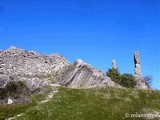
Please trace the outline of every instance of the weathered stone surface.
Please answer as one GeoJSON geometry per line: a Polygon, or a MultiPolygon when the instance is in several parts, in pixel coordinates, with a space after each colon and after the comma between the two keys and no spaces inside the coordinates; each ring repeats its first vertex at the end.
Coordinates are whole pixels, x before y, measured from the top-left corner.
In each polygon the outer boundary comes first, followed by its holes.
{"type": "Polygon", "coordinates": [[[87,88],[99,86],[116,86],[116,85],[113,81],[112,82],[110,78],[105,75],[104,74],[103,72],[83,62],[82,60],[78,59],[78,60],[73,63],[73,64],[66,68],[66,70],[65,70],[60,74],[56,80],[57,81],[62,85],[67,87],[74,88],[81,88],[79,87],[87,88]]]}
{"type": "Polygon", "coordinates": [[[0,88],[4,88],[7,84],[8,83],[13,80],[8,76],[3,74],[0,74],[0,88]]]}
{"type": "Polygon", "coordinates": [[[30,92],[39,92],[43,90],[43,89],[48,87],[49,85],[50,87],[50,83],[46,80],[48,79],[42,78],[44,79],[34,77],[32,78],[24,77],[20,77],[16,79],[23,82],[24,82],[27,87],[28,88],[30,92]]]}
{"type": "Polygon", "coordinates": [[[114,60],[112,60],[112,69],[117,69],[116,61],[114,60]]]}
{"type": "MultiPolygon", "coordinates": [[[[47,55],[43,55],[32,51],[28,52],[24,50],[16,48],[17,47],[10,47],[9,49],[2,51],[0,51],[0,88],[2,89],[11,81],[21,81],[25,83],[27,87],[27,91],[30,93],[33,93],[43,91],[48,86],[50,86],[50,82],[48,81],[48,77],[51,76],[56,73],[57,75],[63,68],[64,67],[70,65],[70,63],[63,57],[57,54],[47,55]]],[[[28,101],[27,98],[23,97],[21,97],[21,101],[23,98],[23,101],[28,101]]],[[[0,103],[6,103],[6,99],[2,100],[0,100],[0,103]]],[[[11,98],[15,104],[16,101],[17,103],[17,100],[15,100],[12,98],[11,98]]]]}
{"type": "MultiPolygon", "coordinates": [[[[29,94],[27,95],[23,94],[19,95],[21,96],[19,100],[16,99],[12,96],[8,96],[15,103],[22,101],[29,101],[29,97],[28,96],[33,93],[39,92],[43,92],[43,90],[49,86],[54,86],[53,81],[56,85],[56,86],[60,84],[60,85],[72,88],[87,88],[99,86],[113,86],[120,87],[120,86],[116,84],[108,77],[101,71],[85,63],[82,60],[78,59],[75,63],[71,64],[63,57],[57,54],[47,55],[43,55],[36,52],[30,51],[30,52],[14,47],[12,47],[6,50],[0,51],[0,89],[2,89],[6,87],[6,85],[12,81],[14,81],[18,83],[19,81],[25,83],[26,87],[23,91],[23,93],[29,94]]],[[[7,103],[9,99],[9,98],[5,98],[5,100],[0,99],[0,103],[7,103]]],[[[113,68],[116,68],[116,64],[115,67],[113,68]]]]}
{"type": "Polygon", "coordinates": [[[52,74],[61,70],[64,66],[69,65],[69,63],[65,58],[61,56],[56,54],[50,55],[44,55],[34,52],[28,52],[21,49],[17,49],[16,47],[12,47],[7,50],[0,53],[0,73],[9,74],[7,75],[22,76],[43,76],[47,76],[52,74]]]}
{"type": "Polygon", "coordinates": [[[136,51],[134,54],[134,58],[135,72],[135,77],[143,78],[142,77],[141,67],[140,62],[139,53],[136,51]]]}
{"type": "Polygon", "coordinates": [[[47,55],[43,55],[36,52],[30,51],[32,52],[28,52],[24,50],[16,48],[17,47],[10,47],[10,48],[0,53],[0,87],[5,85],[6,83],[11,81],[12,80],[17,81],[15,80],[22,81],[27,81],[28,84],[27,85],[32,88],[31,91],[34,87],[35,90],[37,87],[37,89],[41,88],[42,90],[43,85],[46,84],[44,80],[55,73],[57,73],[63,69],[63,67],[68,66],[70,63],[63,57],[57,54],[47,55]],[[34,86],[33,88],[32,86],[33,84],[34,86]],[[29,82],[33,81],[32,82],[32,83],[29,82]]]}
{"type": "Polygon", "coordinates": [[[146,82],[142,77],[141,67],[140,63],[140,59],[138,51],[137,50],[134,54],[134,58],[135,72],[135,78],[137,83],[136,87],[142,89],[149,89],[149,87],[146,82]]]}

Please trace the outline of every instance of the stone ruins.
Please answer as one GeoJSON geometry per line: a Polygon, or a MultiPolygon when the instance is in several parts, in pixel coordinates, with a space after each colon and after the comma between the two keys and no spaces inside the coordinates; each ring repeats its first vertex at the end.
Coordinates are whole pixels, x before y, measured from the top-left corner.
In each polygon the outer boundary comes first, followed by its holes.
{"type": "Polygon", "coordinates": [[[136,51],[134,54],[134,58],[135,72],[135,78],[142,78],[142,75],[140,62],[139,53],[136,51]]]}
{"type": "Polygon", "coordinates": [[[134,54],[134,60],[135,70],[134,68],[135,72],[135,76],[134,74],[137,84],[137,86],[135,87],[142,89],[149,89],[149,87],[142,76],[141,66],[140,61],[140,59],[138,51],[137,50],[134,54]]]}
{"type": "MultiPolygon", "coordinates": [[[[137,50],[134,54],[134,66],[135,66],[134,70],[135,74],[134,75],[136,82],[137,86],[136,84],[136,88],[145,89],[149,89],[150,88],[142,76],[141,66],[140,61],[140,59],[138,51],[137,50]]],[[[112,69],[117,69],[116,60],[113,59],[112,62],[112,69]]]]}

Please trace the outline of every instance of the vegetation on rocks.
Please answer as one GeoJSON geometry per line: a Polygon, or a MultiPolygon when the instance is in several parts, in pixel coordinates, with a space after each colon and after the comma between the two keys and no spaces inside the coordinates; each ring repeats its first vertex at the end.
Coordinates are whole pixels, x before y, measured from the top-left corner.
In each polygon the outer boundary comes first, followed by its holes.
{"type": "Polygon", "coordinates": [[[121,83],[120,84],[125,87],[129,87],[132,88],[136,86],[136,81],[133,75],[132,74],[128,74],[124,73],[126,74],[121,75],[121,83]]]}
{"type": "Polygon", "coordinates": [[[45,90],[44,93],[37,93],[31,96],[30,97],[31,101],[26,103],[20,104],[9,104],[11,105],[4,104],[0,104],[0,120],[4,120],[8,118],[13,117],[16,115],[23,113],[27,110],[28,110],[37,106],[39,101],[41,101],[45,99],[45,98],[49,93],[50,91],[51,93],[51,88],[49,88],[45,90]]]}
{"type": "Polygon", "coordinates": [[[20,81],[14,82],[16,81],[12,81],[8,83],[4,88],[0,88],[0,99],[3,99],[7,97],[8,96],[12,96],[16,97],[20,95],[21,94],[25,94],[26,93],[28,89],[24,83],[20,81]]]}
{"type": "Polygon", "coordinates": [[[136,81],[133,75],[131,74],[129,74],[125,73],[121,75],[118,70],[119,69],[114,69],[112,68],[111,70],[110,68],[106,74],[108,76],[115,82],[116,82],[116,83],[128,88],[132,88],[136,86],[136,81]]]}
{"type": "Polygon", "coordinates": [[[121,83],[121,76],[118,69],[114,69],[112,68],[111,70],[110,68],[106,74],[107,76],[111,78],[111,80],[119,84],[121,83]]]}
{"type": "MultiPolygon", "coordinates": [[[[129,115],[138,113],[141,114],[160,114],[160,91],[153,90],[148,90],[148,85],[146,88],[146,83],[141,77],[141,73],[139,73],[140,79],[136,84],[137,78],[136,81],[132,74],[120,74],[117,68],[115,61],[113,61],[113,68],[108,70],[107,76],[101,71],[94,67],[84,62],[80,58],[71,65],[65,58],[55,54],[51,55],[44,55],[34,52],[29,52],[13,47],[0,53],[0,104],[0,120],[8,119],[23,120],[117,120],[128,119],[126,120],[134,119],[129,115]],[[138,85],[140,85],[137,87],[147,89],[145,90],[140,90],[133,88],[138,85]],[[120,87],[120,85],[125,87],[120,87]],[[114,84],[116,83],[121,85],[114,84]],[[19,102],[24,101],[26,102],[19,102]]],[[[148,119],[147,117],[134,118],[142,120],[144,119],[148,119]]],[[[146,78],[148,82],[151,79],[146,78]]],[[[140,63],[138,68],[140,71],[140,63]]],[[[155,120],[159,118],[154,118],[155,120]]]]}

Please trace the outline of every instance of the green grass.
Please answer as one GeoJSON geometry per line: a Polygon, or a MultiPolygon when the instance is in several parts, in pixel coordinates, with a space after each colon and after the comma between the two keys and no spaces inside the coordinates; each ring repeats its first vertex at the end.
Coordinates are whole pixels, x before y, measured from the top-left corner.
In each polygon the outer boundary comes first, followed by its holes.
{"type": "Polygon", "coordinates": [[[0,105],[0,120],[5,120],[3,119],[8,118],[14,116],[15,114],[19,114],[20,113],[25,112],[25,110],[31,107],[36,105],[36,103],[32,102],[33,103],[29,103],[21,105],[0,105]]]}
{"type": "Polygon", "coordinates": [[[48,93],[52,91],[52,89],[50,88],[45,88],[47,89],[43,92],[45,93],[39,93],[35,94],[32,96],[31,97],[32,102],[36,102],[40,101],[45,100],[45,98],[48,94],[48,93]]]}
{"type": "MultiPolygon", "coordinates": [[[[23,112],[26,113],[22,116],[15,119],[18,120],[124,120],[122,119],[131,120],[142,120],[146,118],[130,118],[132,117],[126,118],[125,115],[126,113],[133,114],[138,113],[142,114],[143,113],[150,113],[159,112],[160,115],[160,91],[141,90],[131,89],[121,89],[109,87],[104,87],[106,88],[82,89],[77,89],[59,88],[59,92],[55,94],[53,98],[49,101],[46,103],[33,105],[32,107],[28,106],[23,112]]],[[[0,108],[0,110],[6,109],[4,108],[0,108]]],[[[16,110],[22,109],[19,107],[20,108],[16,110]]],[[[156,120],[156,118],[153,119],[156,120]]]]}
{"type": "Polygon", "coordinates": [[[44,90],[44,93],[39,93],[35,94],[32,96],[31,97],[31,102],[23,104],[19,104],[15,105],[17,104],[7,105],[0,105],[0,120],[3,120],[7,118],[12,117],[16,115],[24,112],[30,108],[34,107],[36,106],[38,101],[44,100],[45,98],[51,90],[50,88],[47,88],[45,92],[44,90]]]}

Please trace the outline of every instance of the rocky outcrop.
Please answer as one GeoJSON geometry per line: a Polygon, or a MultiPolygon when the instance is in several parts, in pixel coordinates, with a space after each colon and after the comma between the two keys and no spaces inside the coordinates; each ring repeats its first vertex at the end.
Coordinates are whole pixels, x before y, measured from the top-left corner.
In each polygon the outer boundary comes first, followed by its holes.
{"type": "Polygon", "coordinates": [[[6,104],[19,103],[17,104],[22,103],[28,102],[30,101],[29,96],[34,93],[30,91],[31,90],[27,88],[26,84],[22,83],[24,82],[18,81],[11,81],[7,83],[6,82],[5,86],[4,86],[0,88],[0,104],[3,104],[8,103],[6,104]]]}
{"type": "Polygon", "coordinates": [[[7,84],[8,83],[13,80],[11,78],[11,77],[7,75],[1,74],[0,75],[0,88],[4,88],[7,84]]]}
{"type": "Polygon", "coordinates": [[[138,78],[142,78],[142,75],[140,62],[139,53],[136,51],[134,54],[134,58],[135,72],[135,77],[138,78]]]}
{"type": "Polygon", "coordinates": [[[137,83],[136,87],[142,89],[149,89],[149,87],[144,79],[143,77],[142,79],[142,75],[141,68],[140,59],[138,51],[137,50],[134,54],[134,58],[135,72],[135,78],[137,83]]]}
{"type": "MultiPolygon", "coordinates": [[[[69,63],[64,57],[57,54],[47,55],[43,55],[33,51],[28,51],[30,52],[14,47],[12,47],[6,50],[0,50],[0,89],[5,89],[7,85],[13,81],[16,81],[18,84],[18,80],[26,85],[26,89],[23,91],[27,90],[27,94],[31,95],[30,94],[42,91],[49,86],[58,86],[60,85],[71,88],[90,88],[100,86],[107,86],[120,87],[122,86],[118,85],[114,82],[101,71],[94,67],[86,63],[79,59],[72,64],[69,63]],[[55,84],[52,83],[54,82],[55,84]]],[[[142,77],[141,67],[140,60],[138,52],[135,52],[134,56],[135,72],[135,77],[137,84],[137,88],[146,89],[150,88],[142,77]]],[[[116,61],[112,59],[112,67],[113,69],[117,69],[116,61]]],[[[11,103],[10,101],[15,102],[15,100],[13,96],[8,96],[7,100],[11,103]]],[[[0,103],[1,103],[5,102],[0,99],[0,103]]],[[[27,97],[24,99],[28,101],[27,97]]],[[[23,96],[20,98],[24,98],[23,96]]]]}
{"type": "Polygon", "coordinates": [[[47,55],[43,55],[36,52],[30,51],[30,52],[14,47],[10,47],[9,49],[0,51],[0,89],[3,89],[9,82],[14,81],[22,81],[27,87],[29,92],[32,93],[43,91],[47,86],[50,86],[50,81],[48,81],[48,77],[49,77],[56,73],[57,74],[66,66],[70,65],[70,63],[63,57],[57,54],[47,55]]]}
{"type": "Polygon", "coordinates": [[[56,81],[60,84],[67,87],[74,88],[87,88],[99,86],[116,86],[116,84],[108,77],[101,71],[83,62],[83,61],[79,59],[76,61],[71,65],[65,68],[65,70],[57,77],[56,81]]]}
{"type": "Polygon", "coordinates": [[[59,71],[65,66],[69,65],[69,63],[65,58],[61,56],[56,54],[50,55],[43,55],[36,52],[30,51],[32,52],[28,52],[21,49],[17,49],[16,47],[12,47],[7,50],[0,53],[0,73],[16,76],[36,76],[36,77],[40,76],[44,76],[44,77],[52,74],[59,71]]]}

